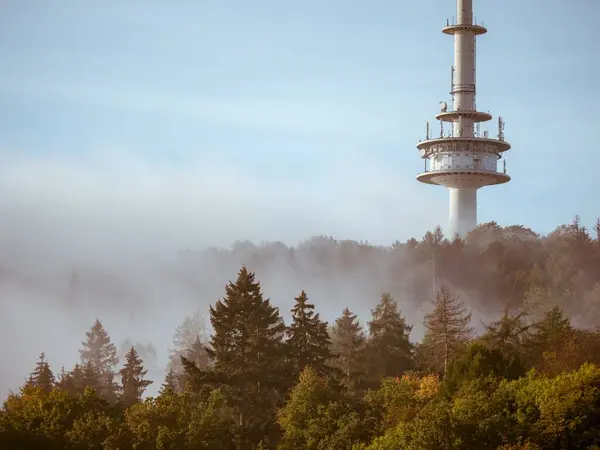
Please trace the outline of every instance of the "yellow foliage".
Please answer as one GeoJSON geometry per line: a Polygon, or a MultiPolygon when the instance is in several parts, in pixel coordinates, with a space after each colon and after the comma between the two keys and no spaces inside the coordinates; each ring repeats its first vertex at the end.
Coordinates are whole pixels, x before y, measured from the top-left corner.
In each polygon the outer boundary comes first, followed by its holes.
{"type": "Polygon", "coordinates": [[[418,388],[415,393],[415,398],[421,401],[425,401],[430,400],[436,396],[439,392],[441,384],[439,378],[437,374],[429,374],[431,375],[426,375],[420,378],[418,388]]]}
{"type": "Polygon", "coordinates": [[[401,377],[397,377],[396,380],[398,383],[411,388],[412,390],[412,395],[413,399],[421,401],[426,401],[431,399],[437,395],[441,386],[439,378],[437,374],[431,374],[420,376],[413,374],[405,374],[401,377]]]}

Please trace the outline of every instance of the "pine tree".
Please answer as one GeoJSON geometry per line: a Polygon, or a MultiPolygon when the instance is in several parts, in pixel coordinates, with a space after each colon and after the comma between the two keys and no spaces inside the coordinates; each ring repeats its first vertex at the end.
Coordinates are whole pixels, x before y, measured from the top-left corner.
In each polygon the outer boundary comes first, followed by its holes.
{"type": "Polygon", "coordinates": [[[40,388],[46,392],[50,392],[54,388],[55,384],[55,378],[53,373],[47,361],[44,353],[42,352],[39,357],[39,359],[34,370],[30,376],[27,383],[28,385],[40,388]]]}
{"type": "Polygon", "coordinates": [[[375,383],[379,383],[382,377],[398,376],[411,368],[413,347],[409,340],[409,335],[412,329],[406,322],[398,309],[397,303],[389,293],[384,293],[378,305],[372,311],[372,321],[368,323],[369,331],[369,338],[367,344],[367,353],[369,360],[369,371],[370,377],[375,383]]]}
{"type": "Polygon", "coordinates": [[[327,323],[320,320],[320,315],[314,313],[314,305],[309,303],[305,291],[302,291],[300,295],[295,298],[296,303],[292,311],[292,322],[287,331],[287,346],[289,354],[295,373],[295,380],[306,366],[311,366],[319,373],[323,373],[326,364],[331,357],[330,348],[331,343],[327,329],[327,323]]]}
{"type": "Polygon", "coordinates": [[[463,302],[446,286],[442,286],[439,290],[434,301],[434,308],[432,312],[426,315],[424,323],[427,330],[421,346],[421,351],[428,353],[428,358],[433,365],[443,367],[443,373],[445,377],[450,359],[455,356],[457,352],[473,336],[473,330],[469,327],[471,316],[463,302]]]}
{"type": "Polygon", "coordinates": [[[331,365],[340,370],[343,376],[345,385],[350,388],[356,387],[359,380],[364,374],[365,340],[364,332],[356,315],[354,314],[347,307],[342,311],[342,316],[336,319],[331,329],[331,349],[333,356],[331,365]]]}
{"type": "Polygon", "coordinates": [[[282,340],[285,330],[285,326],[277,308],[272,306],[270,300],[263,298],[259,282],[255,281],[255,275],[242,266],[235,283],[231,282],[226,286],[226,295],[210,308],[210,319],[214,331],[207,352],[213,364],[213,372],[230,386],[235,397],[238,414],[238,424],[246,437],[253,433],[266,433],[260,430],[275,411],[278,392],[284,382],[281,363],[282,349],[282,340]]]}
{"type": "Polygon", "coordinates": [[[123,367],[119,372],[121,376],[121,391],[120,400],[122,404],[128,407],[141,401],[141,397],[147,386],[148,386],[154,382],[143,378],[147,373],[143,366],[143,363],[133,345],[125,357],[126,361],[123,367]]]}
{"type": "Polygon", "coordinates": [[[81,361],[84,367],[90,365],[93,369],[99,379],[100,384],[98,393],[111,402],[115,397],[114,369],[118,363],[118,359],[115,345],[112,342],[107,332],[100,321],[97,318],[89,332],[86,332],[86,341],[82,342],[83,347],[80,351],[81,361]]]}

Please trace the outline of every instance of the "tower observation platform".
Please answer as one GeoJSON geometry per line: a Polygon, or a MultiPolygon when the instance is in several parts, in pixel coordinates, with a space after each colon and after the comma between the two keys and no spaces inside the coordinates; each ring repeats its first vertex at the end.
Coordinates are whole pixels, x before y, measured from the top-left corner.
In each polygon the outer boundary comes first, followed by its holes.
{"type": "Polygon", "coordinates": [[[449,189],[450,194],[449,217],[449,236],[459,235],[463,237],[477,225],[477,190],[482,187],[506,183],[511,180],[506,171],[506,161],[503,159],[500,169],[498,165],[504,153],[512,147],[504,140],[504,120],[498,117],[498,133],[496,138],[489,137],[488,131],[480,132],[480,123],[492,120],[490,113],[477,111],[476,106],[476,36],[485,34],[488,30],[482,25],[478,25],[473,22],[472,0],[457,0],[457,20],[455,24],[446,23],[443,33],[454,36],[454,63],[452,67],[451,80],[452,110],[448,109],[446,102],[440,102],[441,110],[436,117],[440,124],[439,137],[432,137],[429,123],[427,123],[426,139],[419,142],[417,146],[424,161],[424,171],[417,176],[417,180],[424,183],[443,186],[449,189]],[[450,124],[448,132],[444,130],[444,123],[450,124]]]}

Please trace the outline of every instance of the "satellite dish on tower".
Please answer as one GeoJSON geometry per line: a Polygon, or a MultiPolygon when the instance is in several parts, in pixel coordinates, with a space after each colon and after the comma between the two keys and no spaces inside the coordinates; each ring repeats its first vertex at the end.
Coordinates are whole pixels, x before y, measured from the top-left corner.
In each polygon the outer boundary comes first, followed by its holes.
{"type": "Polygon", "coordinates": [[[446,102],[442,101],[440,103],[441,108],[441,112],[443,113],[447,112],[447,110],[448,106],[446,102]]]}

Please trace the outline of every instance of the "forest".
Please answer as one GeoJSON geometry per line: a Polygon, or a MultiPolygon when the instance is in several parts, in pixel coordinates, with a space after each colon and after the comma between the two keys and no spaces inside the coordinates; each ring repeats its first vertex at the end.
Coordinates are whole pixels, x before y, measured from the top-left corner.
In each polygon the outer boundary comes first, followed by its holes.
{"type": "MultiPolygon", "coordinates": [[[[211,327],[206,336],[197,317],[186,317],[176,331],[164,379],[149,380],[142,347],[132,345],[122,361],[100,317],[92,324],[80,344],[80,362],[71,368],[46,359],[42,349],[23,385],[11,392],[0,410],[0,450],[11,449],[248,449],[381,450],[412,449],[600,449],[600,270],[600,219],[590,231],[577,218],[544,236],[522,226],[501,226],[493,222],[482,224],[464,238],[446,239],[440,227],[417,238],[383,247],[319,236],[293,250],[279,243],[253,247],[206,313],[211,327]],[[335,319],[328,323],[320,312],[345,299],[313,299],[310,291],[299,289],[290,311],[284,311],[273,302],[256,275],[273,260],[302,274],[312,270],[322,278],[360,275],[379,288],[368,318],[359,317],[353,305],[341,306],[335,319]],[[410,323],[403,308],[423,307],[422,323],[410,323]],[[156,396],[144,395],[150,385],[161,385],[156,396]],[[425,331],[420,339],[410,337],[417,325],[425,331]],[[473,311],[485,311],[485,320],[474,319],[473,311]]],[[[229,259],[231,253],[209,250],[229,259]]]]}

